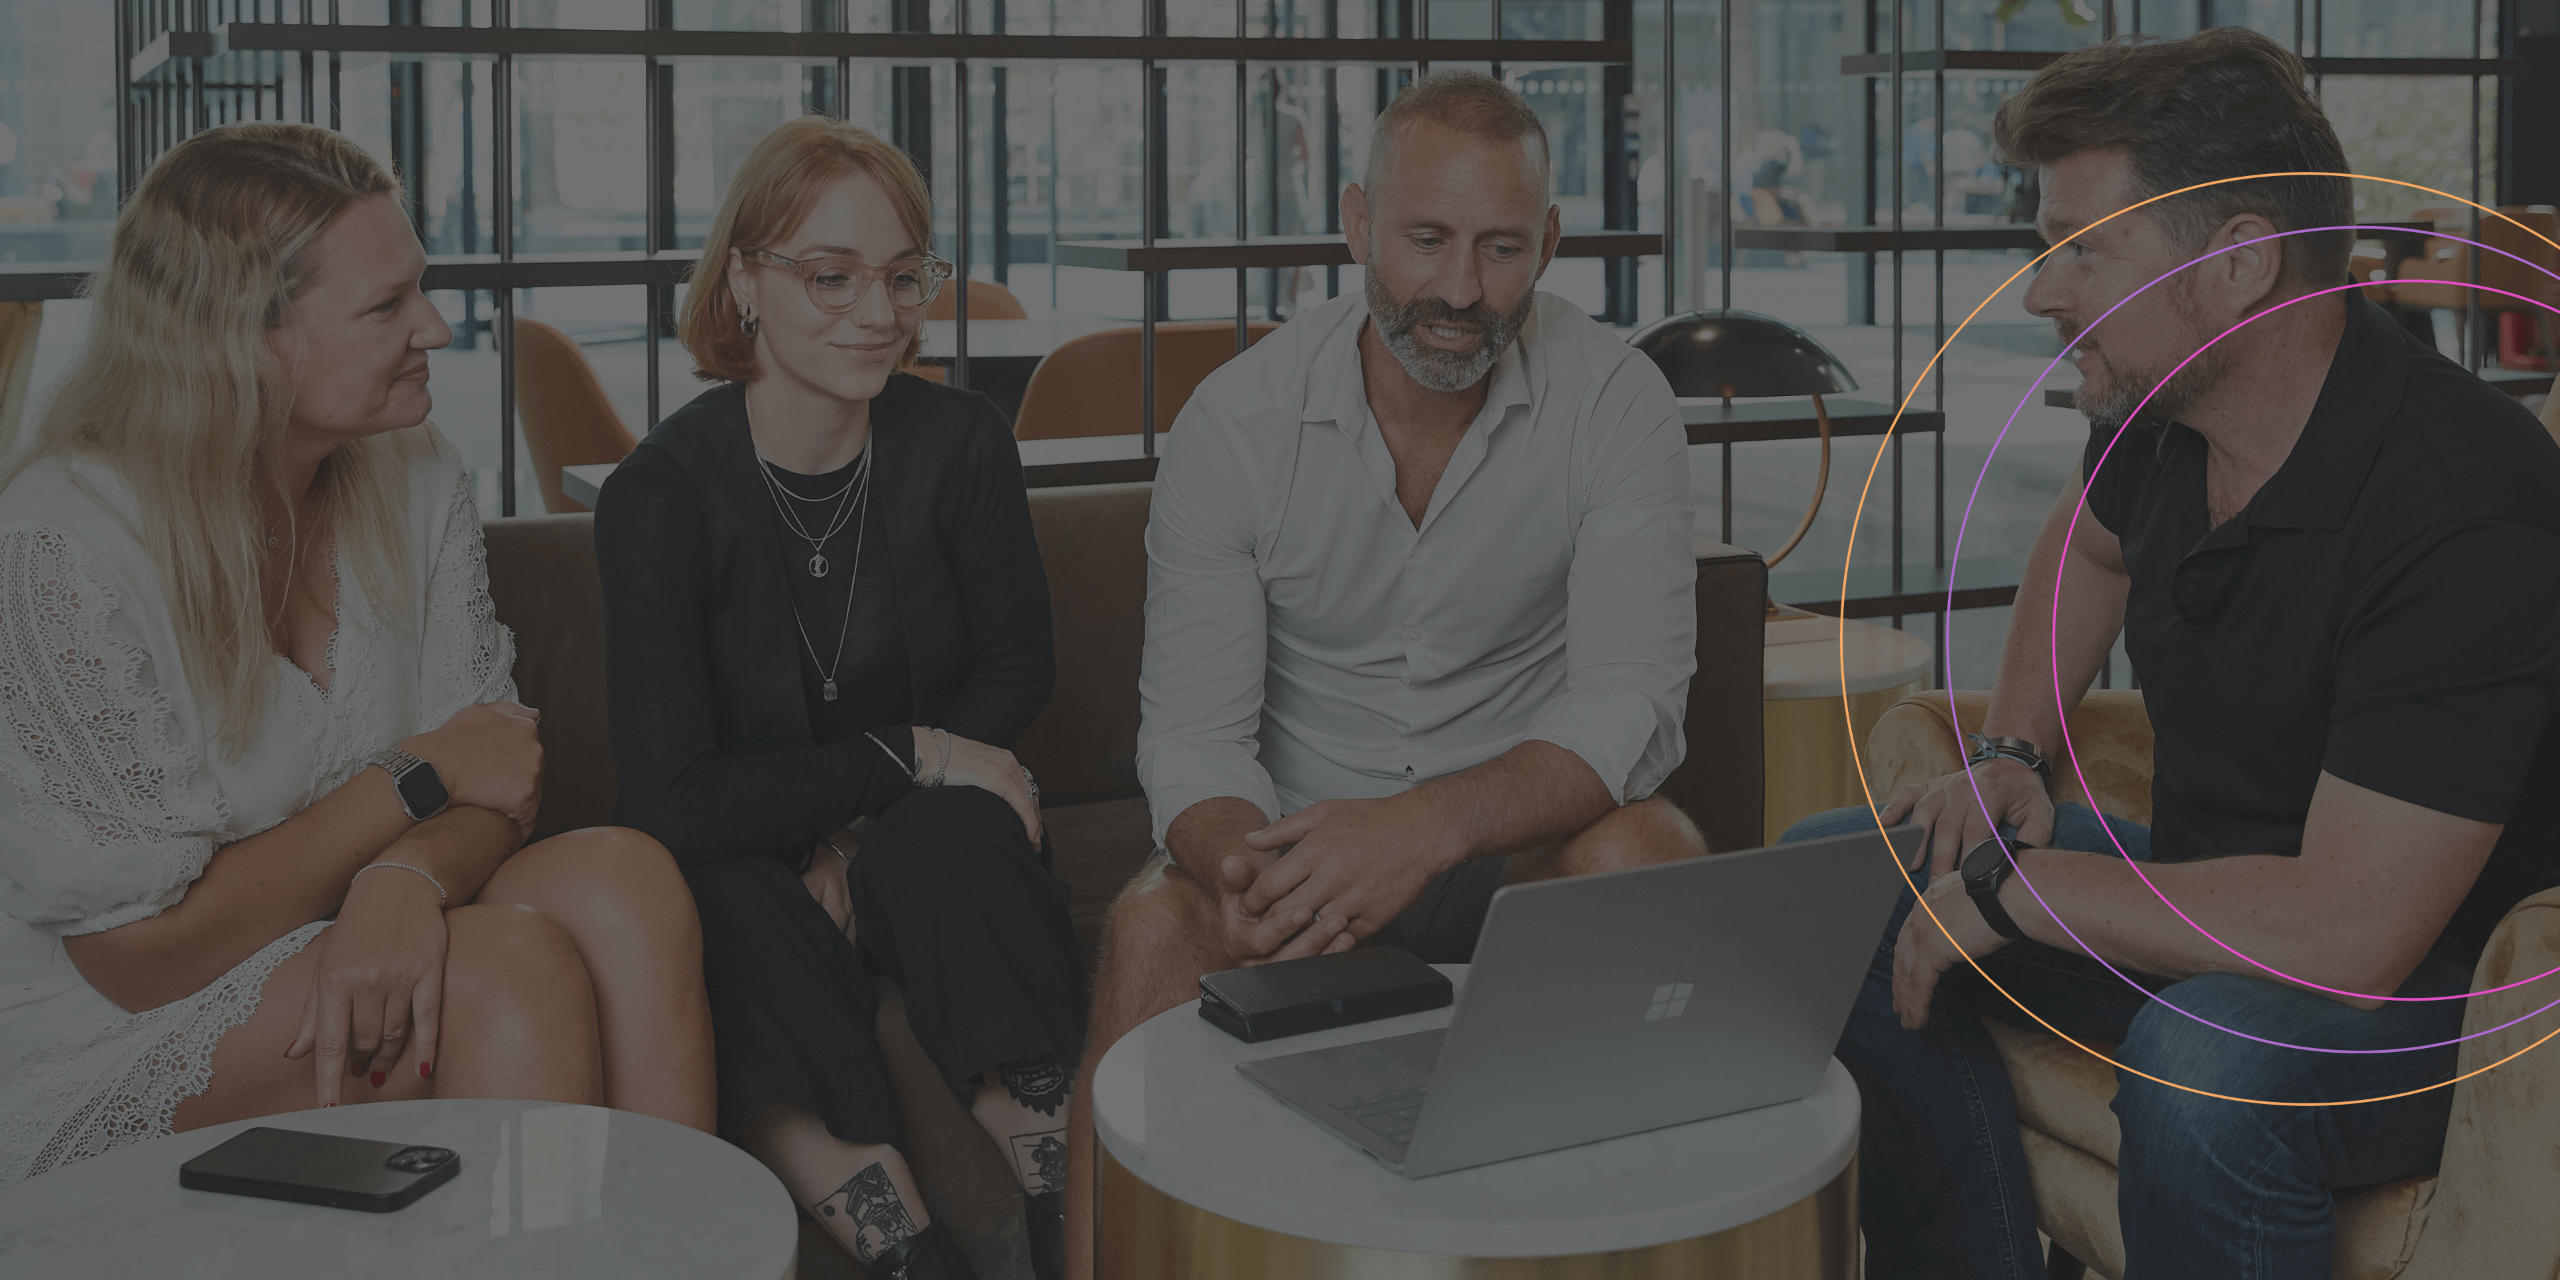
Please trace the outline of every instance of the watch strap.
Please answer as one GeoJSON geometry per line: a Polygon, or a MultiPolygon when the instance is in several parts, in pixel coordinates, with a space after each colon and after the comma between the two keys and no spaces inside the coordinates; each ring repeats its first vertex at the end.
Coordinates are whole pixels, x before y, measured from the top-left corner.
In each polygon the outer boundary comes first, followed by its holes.
{"type": "Polygon", "coordinates": [[[1987,845],[1999,844],[2003,852],[1998,864],[1982,876],[1964,875],[1965,890],[1985,921],[1995,932],[2012,941],[2024,941],[2027,935],[1999,900],[1999,891],[2015,871],[2012,848],[1994,836],[1982,844],[1987,845]]]}
{"type": "Polygon", "coordinates": [[[1993,758],[2007,758],[2027,766],[2043,779],[2050,781],[2049,765],[2039,747],[2028,740],[2010,737],[1995,737],[1967,731],[1964,736],[1968,746],[1967,765],[1979,764],[1993,758]]]}
{"type": "Polygon", "coordinates": [[[423,821],[441,811],[450,798],[432,765],[395,744],[379,753],[368,762],[368,766],[381,768],[392,778],[403,812],[414,822],[423,821]],[[412,777],[422,772],[435,782],[435,793],[442,798],[422,811],[418,800],[412,797],[412,777]]]}

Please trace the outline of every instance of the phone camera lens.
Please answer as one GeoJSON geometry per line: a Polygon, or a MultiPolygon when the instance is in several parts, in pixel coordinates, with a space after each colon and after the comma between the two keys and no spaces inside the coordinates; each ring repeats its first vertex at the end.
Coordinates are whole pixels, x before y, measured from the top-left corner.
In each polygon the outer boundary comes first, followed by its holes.
{"type": "Polygon", "coordinates": [[[446,1149],[428,1146],[410,1146],[394,1153],[386,1159],[386,1167],[401,1172],[421,1172],[432,1169],[451,1158],[451,1153],[446,1149]]]}

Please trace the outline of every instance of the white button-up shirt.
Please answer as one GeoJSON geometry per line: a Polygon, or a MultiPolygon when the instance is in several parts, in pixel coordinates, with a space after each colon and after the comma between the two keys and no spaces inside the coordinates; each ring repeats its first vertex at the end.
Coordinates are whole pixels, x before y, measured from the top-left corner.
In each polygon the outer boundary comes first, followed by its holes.
{"type": "Polygon", "coordinates": [[[1137,760],[1158,843],[1184,810],[1209,798],[1242,797],[1273,818],[1323,799],[1380,797],[1481,764],[1534,737],[1582,758],[1620,803],[1649,796],[1683,757],[1682,715],[1695,661],[1694,559],[1687,443],[1676,400],[1659,369],[1568,301],[1540,293],[1529,323],[1492,369],[1487,401],[1458,444],[1417,528],[1397,500],[1395,465],[1366,401],[1357,339],[1369,317],[1356,292],[1307,311],[1213,373],[1190,398],[1165,440],[1146,537],[1150,564],[1137,760]]]}

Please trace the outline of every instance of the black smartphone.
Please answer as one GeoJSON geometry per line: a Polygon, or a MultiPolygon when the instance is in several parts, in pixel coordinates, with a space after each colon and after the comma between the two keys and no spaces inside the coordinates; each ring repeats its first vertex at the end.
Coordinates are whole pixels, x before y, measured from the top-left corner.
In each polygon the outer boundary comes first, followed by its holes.
{"type": "Polygon", "coordinates": [[[250,1128],[181,1165],[180,1182],[184,1188],[373,1212],[390,1212],[407,1206],[459,1172],[458,1154],[448,1148],[361,1139],[261,1126],[250,1128]]]}

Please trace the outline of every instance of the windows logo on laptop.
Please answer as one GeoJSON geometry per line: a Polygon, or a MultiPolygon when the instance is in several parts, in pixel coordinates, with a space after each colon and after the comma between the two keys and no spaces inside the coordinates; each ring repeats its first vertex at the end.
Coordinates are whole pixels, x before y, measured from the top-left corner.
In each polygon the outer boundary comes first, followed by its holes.
{"type": "Polygon", "coordinates": [[[1693,984],[1685,982],[1661,984],[1655,987],[1644,1020],[1650,1022],[1682,1017],[1693,990],[1693,984]]]}

